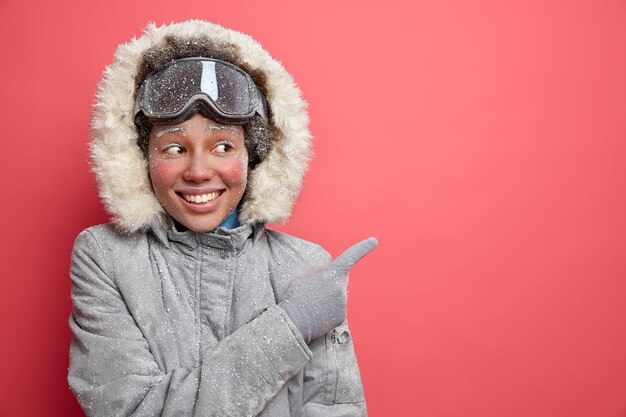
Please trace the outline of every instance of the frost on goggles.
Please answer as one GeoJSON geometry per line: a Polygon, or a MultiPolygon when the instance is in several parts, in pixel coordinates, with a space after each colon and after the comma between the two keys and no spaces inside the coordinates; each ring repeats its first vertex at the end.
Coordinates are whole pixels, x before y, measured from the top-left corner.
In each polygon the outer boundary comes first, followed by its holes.
{"type": "Polygon", "coordinates": [[[229,123],[246,123],[257,113],[267,119],[265,104],[261,95],[249,75],[236,66],[223,61],[205,58],[187,58],[175,61],[162,69],[149,74],[140,87],[135,108],[135,116],[141,113],[153,122],[168,123],[177,121],[186,115],[186,111],[193,105],[200,102],[209,106],[217,121],[229,123]]]}

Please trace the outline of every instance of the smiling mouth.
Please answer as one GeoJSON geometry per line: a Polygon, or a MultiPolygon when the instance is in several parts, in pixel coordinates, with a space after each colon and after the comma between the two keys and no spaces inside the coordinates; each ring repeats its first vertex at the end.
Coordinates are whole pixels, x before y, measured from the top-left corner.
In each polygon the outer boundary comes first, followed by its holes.
{"type": "Polygon", "coordinates": [[[182,198],[189,203],[194,204],[202,204],[216,199],[221,195],[223,191],[217,191],[213,192],[204,194],[193,194],[195,195],[190,194],[178,193],[182,198]]]}

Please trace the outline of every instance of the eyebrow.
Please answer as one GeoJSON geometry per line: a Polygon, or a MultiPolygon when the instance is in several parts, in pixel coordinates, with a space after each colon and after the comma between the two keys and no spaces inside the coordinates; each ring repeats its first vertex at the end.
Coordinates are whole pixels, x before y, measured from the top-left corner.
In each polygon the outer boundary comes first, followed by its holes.
{"type": "Polygon", "coordinates": [[[235,131],[235,130],[232,126],[217,124],[213,124],[215,125],[211,125],[207,126],[206,130],[209,131],[222,130],[226,130],[235,131]]]}
{"type": "MultiPolygon", "coordinates": [[[[170,128],[165,128],[161,130],[156,133],[156,139],[157,139],[164,135],[169,133],[173,133],[186,134],[186,130],[181,127],[168,127],[170,128]]],[[[235,132],[235,130],[232,126],[224,125],[220,125],[214,124],[216,125],[211,125],[207,126],[206,131],[227,130],[235,132]]]]}
{"type": "Polygon", "coordinates": [[[187,131],[183,128],[179,127],[168,127],[170,128],[165,128],[161,130],[156,133],[156,137],[157,139],[164,135],[168,133],[180,133],[185,134],[186,132],[187,131]]]}

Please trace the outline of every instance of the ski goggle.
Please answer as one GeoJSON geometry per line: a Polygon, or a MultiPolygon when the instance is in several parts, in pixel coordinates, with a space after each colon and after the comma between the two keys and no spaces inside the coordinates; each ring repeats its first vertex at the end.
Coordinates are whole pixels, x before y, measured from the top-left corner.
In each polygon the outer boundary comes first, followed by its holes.
{"type": "Polygon", "coordinates": [[[176,60],[159,70],[150,73],[143,82],[138,92],[135,108],[135,121],[139,114],[143,114],[150,122],[157,124],[175,124],[183,121],[199,104],[201,109],[208,110],[209,117],[220,123],[231,124],[245,124],[257,113],[267,120],[267,103],[249,75],[239,68],[229,63],[215,59],[197,57],[176,60]]]}

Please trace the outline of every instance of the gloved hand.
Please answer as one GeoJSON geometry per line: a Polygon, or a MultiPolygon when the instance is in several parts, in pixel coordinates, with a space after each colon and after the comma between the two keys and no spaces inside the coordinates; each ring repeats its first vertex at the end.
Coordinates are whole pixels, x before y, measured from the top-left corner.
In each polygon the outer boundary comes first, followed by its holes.
{"type": "Polygon", "coordinates": [[[347,312],[347,275],[349,270],[362,258],[379,244],[375,238],[371,237],[349,248],[330,264],[312,273],[295,280],[291,284],[279,305],[286,312],[302,335],[307,344],[328,332],[345,321],[347,312]]]}

